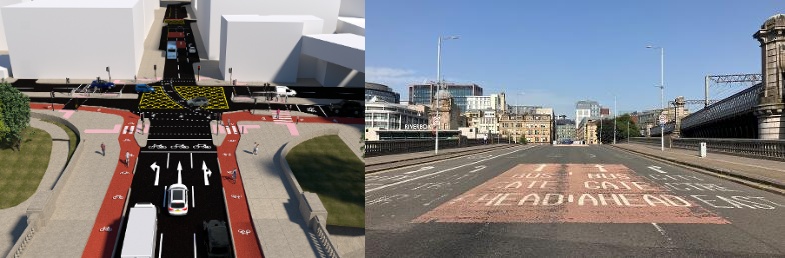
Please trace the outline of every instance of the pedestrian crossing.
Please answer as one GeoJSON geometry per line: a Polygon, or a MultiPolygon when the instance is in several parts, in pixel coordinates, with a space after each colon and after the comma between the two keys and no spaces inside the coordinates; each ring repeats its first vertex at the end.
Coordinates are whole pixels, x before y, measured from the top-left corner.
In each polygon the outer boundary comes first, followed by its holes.
{"type": "Polygon", "coordinates": [[[231,125],[233,126],[224,126],[226,134],[238,134],[240,133],[236,125],[231,125]]]}
{"type": "Polygon", "coordinates": [[[273,119],[276,124],[287,123],[292,123],[292,117],[290,111],[286,110],[282,110],[281,112],[280,110],[280,115],[277,116],[273,119]]]}
{"type": "Polygon", "coordinates": [[[135,130],[135,126],[131,125],[132,126],[124,126],[122,132],[121,130],[121,134],[134,134],[135,130]]]}

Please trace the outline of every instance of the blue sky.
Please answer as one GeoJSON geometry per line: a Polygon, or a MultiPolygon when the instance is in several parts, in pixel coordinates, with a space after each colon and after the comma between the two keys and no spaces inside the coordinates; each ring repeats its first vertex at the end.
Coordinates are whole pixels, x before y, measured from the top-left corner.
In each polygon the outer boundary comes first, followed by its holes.
{"type": "Polygon", "coordinates": [[[461,39],[444,41],[442,49],[442,75],[447,82],[476,83],[484,88],[485,95],[506,91],[509,104],[540,105],[554,108],[556,113],[574,117],[574,102],[584,99],[596,100],[613,109],[614,94],[620,111],[644,110],[660,107],[660,89],[655,87],[660,81],[660,50],[644,48],[648,45],[662,46],[665,50],[665,100],[684,95],[688,99],[703,99],[704,75],[761,73],[759,44],[752,36],[766,19],[772,15],[785,12],[785,4],[777,1],[708,0],[688,1],[669,0],[665,1],[433,1],[399,0],[395,1],[371,1],[367,4],[366,59],[366,80],[391,86],[402,95],[402,100],[407,98],[406,86],[411,83],[436,79],[437,39],[439,35],[459,35],[461,39]]]}

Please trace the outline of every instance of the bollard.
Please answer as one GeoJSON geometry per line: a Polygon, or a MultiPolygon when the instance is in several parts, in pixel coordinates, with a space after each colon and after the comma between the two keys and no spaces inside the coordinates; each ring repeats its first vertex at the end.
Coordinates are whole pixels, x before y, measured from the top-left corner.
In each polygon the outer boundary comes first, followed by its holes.
{"type": "Polygon", "coordinates": [[[699,154],[701,158],[706,157],[707,153],[707,149],[706,142],[702,142],[700,143],[700,147],[699,154]]]}

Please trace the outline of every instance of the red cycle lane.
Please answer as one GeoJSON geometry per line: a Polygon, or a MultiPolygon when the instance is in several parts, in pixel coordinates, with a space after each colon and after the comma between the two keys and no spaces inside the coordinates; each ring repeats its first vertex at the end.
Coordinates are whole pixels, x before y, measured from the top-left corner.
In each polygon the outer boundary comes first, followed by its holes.
{"type": "MultiPolygon", "coordinates": [[[[230,226],[236,252],[236,257],[263,257],[263,253],[251,217],[242,180],[242,171],[239,170],[235,154],[238,143],[240,139],[240,134],[229,134],[225,138],[221,145],[217,147],[217,151],[222,181],[227,207],[230,226]],[[232,178],[232,172],[237,169],[236,178],[232,178]]],[[[243,117],[230,114],[224,116],[224,123],[227,124],[229,120],[236,121],[232,123],[233,126],[238,121],[242,121],[243,117]]]]}

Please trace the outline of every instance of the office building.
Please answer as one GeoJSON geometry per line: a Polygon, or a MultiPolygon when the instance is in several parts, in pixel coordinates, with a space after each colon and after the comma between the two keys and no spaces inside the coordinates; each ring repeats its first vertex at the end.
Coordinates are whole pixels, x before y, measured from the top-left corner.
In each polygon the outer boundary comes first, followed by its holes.
{"type": "Polygon", "coordinates": [[[576,103],[576,117],[575,124],[576,128],[578,127],[580,122],[585,118],[600,118],[600,106],[597,101],[587,100],[583,100],[576,103]]]}
{"type": "MultiPolygon", "coordinates": [[[[375,98],[377,102],[384,102],[397,104],[400,103],[400,94],[393,91],[393,89],[385,85],[369,82],[365,82],[365,101],[367,102],[375,98]]],[[[400,104],[405,104],[404,102],[400,104]]]]}
{"type": "Polygon", "coordinates": [[[427,114],[429,108],[423,105],[417,106],[408,106],[399,104],[380,102],[366,102],[365,107],[365,128],[376,128],[384,130],[430,130],[427,114]]]}
{"type": "MultiPolygon", "coordinates": [[[[450,93],[454,102],[458,106],[460,113],[464,113],[468,108],[467,96],[483,96],[483,90],[478,84],[466,84],[444,83],[442,86],[445,91],[450,93]]],[[[409,85],[409,102],[415,104],[432,105],[432,98],[437,90],[435,82],[428,82],[430,83],[418,84],[409,85]]]]}
{"type": "Polygon", "coordinates": [[[567,140],[576,140],[576,129],[574,121],[569,119],[559,119],[555,121],[556,131],[556,136],[555,141],[561,142],[567,140]]]}
{"type": "Polygon", "coordinates": [[[585,117],[579,124],[576,131],[576,140],[581,142],[585,144],[599,144],[598,133],[598,120],[585,117]]]}

